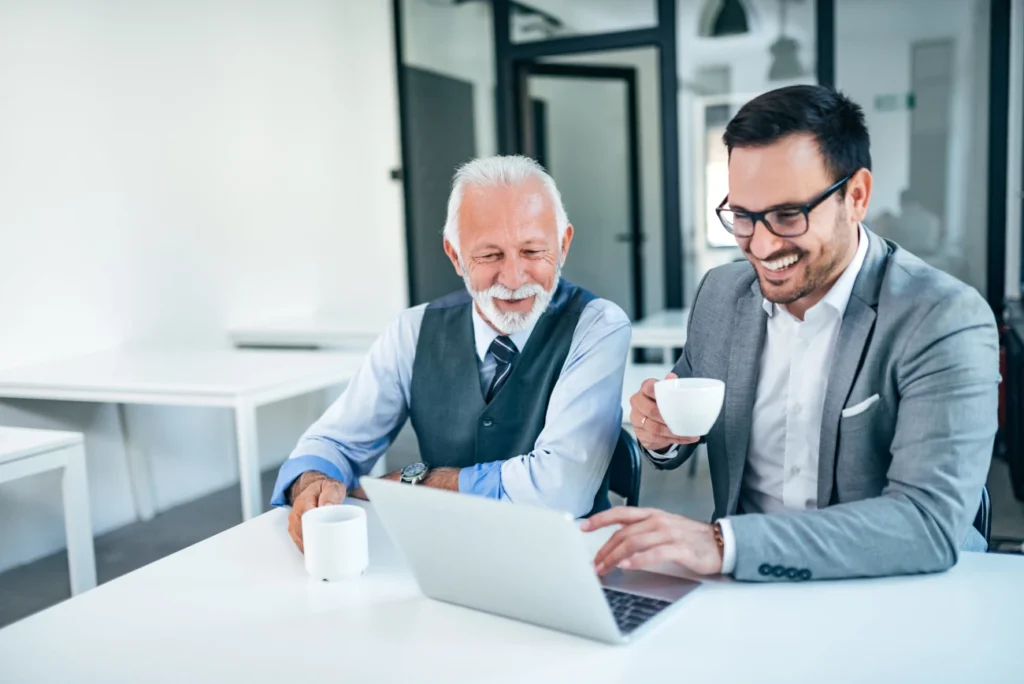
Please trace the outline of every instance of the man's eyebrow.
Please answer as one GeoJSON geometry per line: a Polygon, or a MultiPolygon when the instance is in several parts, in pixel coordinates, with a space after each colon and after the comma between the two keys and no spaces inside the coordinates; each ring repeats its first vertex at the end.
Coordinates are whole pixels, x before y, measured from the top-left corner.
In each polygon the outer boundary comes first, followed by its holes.
{"type": "Polygon", "coordinates": [[[774,204],[768,207],[761,212],[755,212],[743,206],[734,204],[731,201],[726,204],[730,209],[747,213],[765,213],[776,210],[791,208],[800,208],[808,204],[805,202],[794,201],[774,204]]]}

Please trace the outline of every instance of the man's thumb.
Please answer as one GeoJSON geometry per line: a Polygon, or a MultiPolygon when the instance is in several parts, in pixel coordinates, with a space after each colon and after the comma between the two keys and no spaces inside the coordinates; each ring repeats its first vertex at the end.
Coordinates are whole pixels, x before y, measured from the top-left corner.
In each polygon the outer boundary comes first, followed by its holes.
{"type": "Polygon", "coordinates": [[[666,380],[676,379],[679,377],[673,372],[669,372],[665,377],[666,380]]]}

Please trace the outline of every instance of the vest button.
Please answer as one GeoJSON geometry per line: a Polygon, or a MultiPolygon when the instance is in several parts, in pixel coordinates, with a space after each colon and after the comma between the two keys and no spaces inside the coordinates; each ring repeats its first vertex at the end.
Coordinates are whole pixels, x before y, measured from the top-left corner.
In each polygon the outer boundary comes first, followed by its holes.
{"type": "Polygon", "coordinates": [[[482,423],[484,427],[489,427],[493,426],[494,422],[491,418],[485,418],[482,423]]]}

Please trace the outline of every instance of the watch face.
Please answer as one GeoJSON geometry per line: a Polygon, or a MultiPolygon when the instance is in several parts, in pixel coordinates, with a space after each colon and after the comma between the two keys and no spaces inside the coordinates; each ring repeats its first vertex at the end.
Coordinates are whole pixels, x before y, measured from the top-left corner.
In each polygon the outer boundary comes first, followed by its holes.
{"type": "Polygon", "coordinates": [[[404,468],[401,475],[403,479],[414,480],[423,476],[428,470],[427,466],[423,463],[413,463],[404,468]]]}

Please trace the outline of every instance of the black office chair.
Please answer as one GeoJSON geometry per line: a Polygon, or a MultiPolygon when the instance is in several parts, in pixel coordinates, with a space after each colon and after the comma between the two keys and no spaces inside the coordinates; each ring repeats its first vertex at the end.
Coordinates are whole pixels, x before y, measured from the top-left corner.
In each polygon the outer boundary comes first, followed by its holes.
{"type": "Polygon", "coordinates": [[[625,498],[625,506],[639,506],[642,458],[640,448],[628,430],[622,429],[610,462],[607,475],[609,491],[625,498]]]}
{"type": "Polygon", "coordinates": [[[991,538],[991,503],[987,487],[983,486],[980,506],[974,521],[973,525],[984,538],[987,544],[990,544],[991,538]]]}

